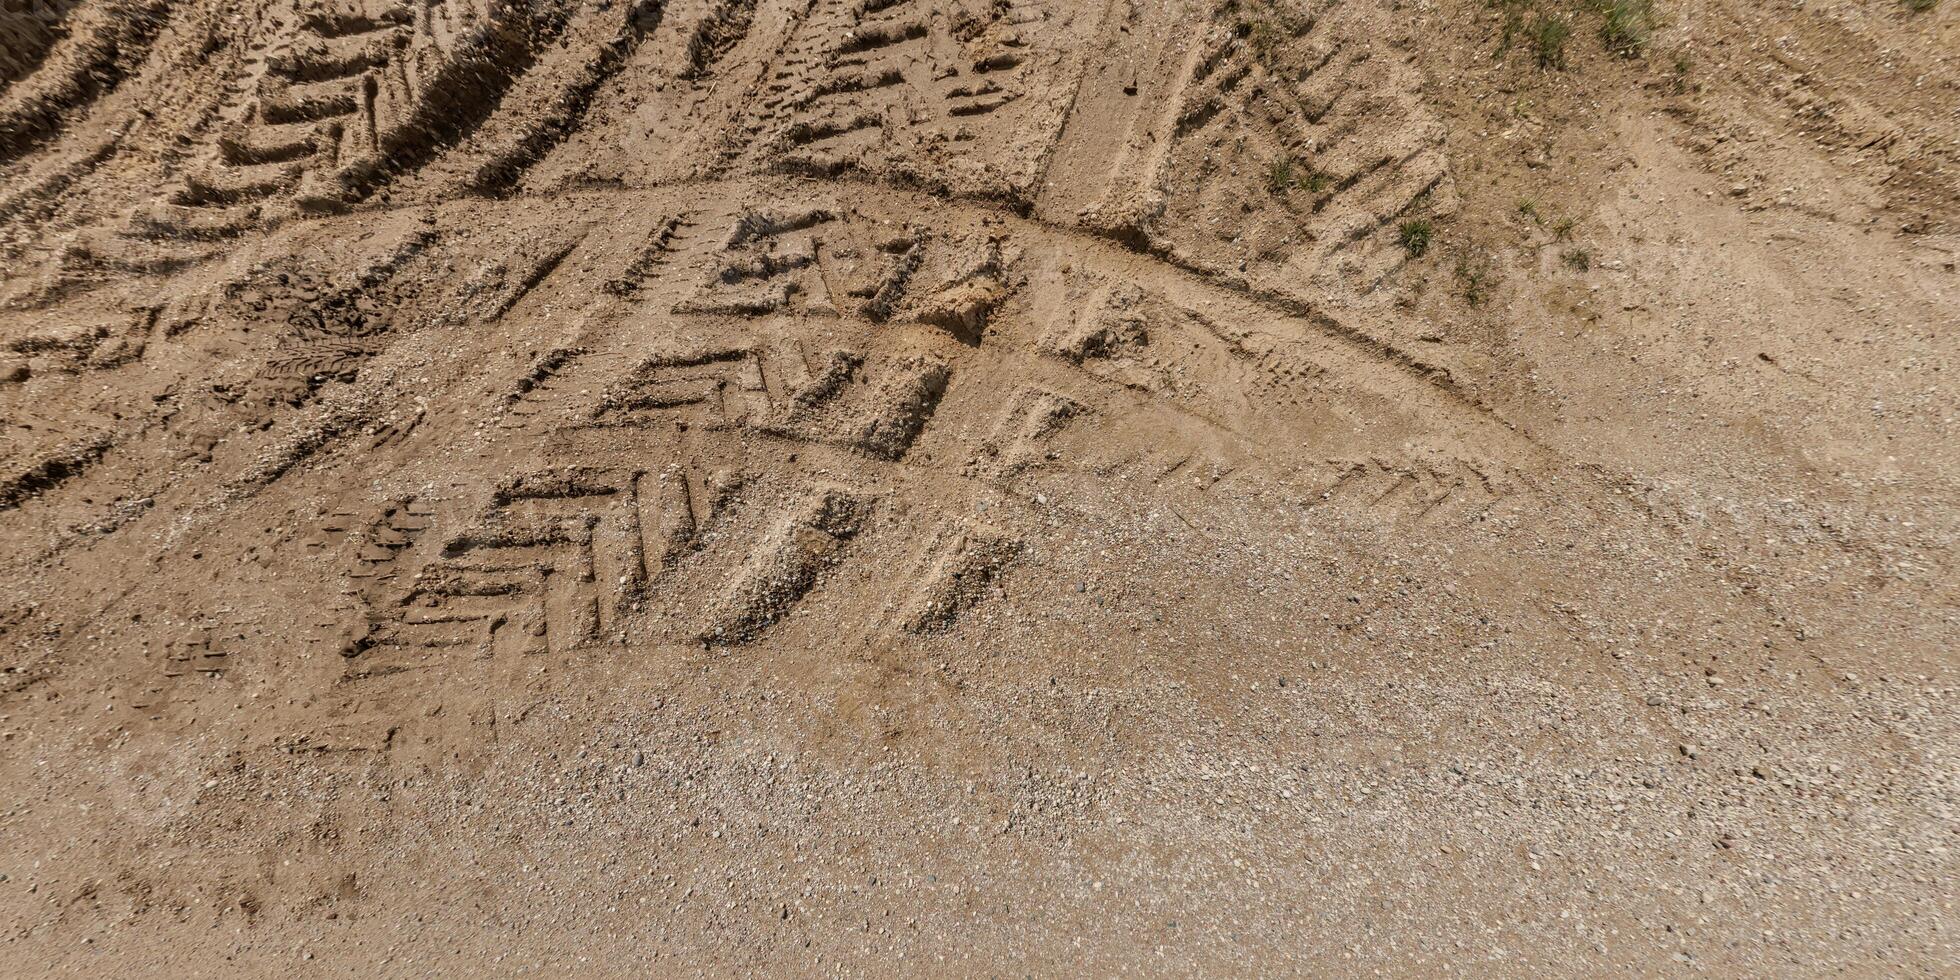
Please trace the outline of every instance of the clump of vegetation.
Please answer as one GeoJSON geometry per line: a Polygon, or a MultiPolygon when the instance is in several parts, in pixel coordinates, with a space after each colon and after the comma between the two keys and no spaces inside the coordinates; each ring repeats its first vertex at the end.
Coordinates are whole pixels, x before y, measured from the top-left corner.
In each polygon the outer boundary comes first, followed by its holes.
{"type": "Polygon", "coordinates": [[[1516,213],[1541,227],[1550,228],[1556,241],[1568,240],[1577,223],[1576,219],[1568,216],[1552,217],[1552,213],[1538,204],[1532,197],[1519,198],[1515,206],[1516,213]]]}
{"type": "Polygon", "coordinates": [[[1538,66],[1542,69],[1564,69],[1566,65],[1565,44],[1571,33],[1571,26],[1562,16],[1541,13],[1533,21],[1529,30],[1538,66]]]}
{"type": "Polygon", "coordinates": [[[1684,93],[1689,90],[1689,74],[1693,66],[1691,58],[1684,52],[1676,52],[1673,57],[1672,66],[1672,75],[1670,81],[1670,88],[1676,94],[1684,93]]]}
{"type": "Polygon", "coordinates": [[[1296,186],[1296,179],[1293,170],[1293,159],[1284,157],[1274,161],[1271,165],[1267,177],[1267,188],[1273,195],[1282,195],[1296,186]]]}
{"type": "Polygon", "coordinates": [[[1246,38],[1256,52],[1263,56],[1268,56],[1284,39],[1278,28],[1269,21],[1260,20],[1242,25],[1246,38]]]}
{"type": "Polygon", "coordinates": [[[1455,275],[1461,287],[1461,295],[1470,306],[1475,307],[1483,305],[1486,301],[1494,284],[1494,275],[1487,263],[1483,261],[1460,261],[1456,266],[1455,275]]]}
{"type": "Polygon", "coordinates": [[[1268,191],[1275,195],[1282,195],[1294,189],[1304,189],[1314,194],[1319,194],[1333,185],[1333,178],[1291,157],[1285,157],[1274,161],[1269,168],[1267,176],[1268,191]]]}
{"type": "Polygon", "coordinates": [[[1432,241],[1434,228],[1428,219],[1412,219],[1401,223],[1399,230],[1399,241],[1411,257],[1420,257],[1426,253],[1432,241]]]}
{"type": "Polygon", "coordinates": [[[1904,0],[1908,9],[1916,13],[1922,13],[1929,12],[1937,6],[1939,0],[1904,0]]]}
{"type": "Polygon", "coordinates": [[[1592,265],[1592,254],[1586,249],[1568,249],[1561,256],[1563,264],[1572,269],[1583,272],[1589,271],[1592,265]]]}
{"type": "Polygon", "coordinates": [[[1653,28],[1653,13],[1651,0],[1594,0],[1604,18],[1599,35],[1608,51],[1629,58],[1638,57],[1643,51],[1653,28]]]}
{"type": "MultiPolygon", "coordinates": [[[[1491,6],[1504,11],[1501,39],[1493,56],[1500,56],[1521,39],[1529,46],[1538,66],[1546,70],[1567,68],[1567,44],[1573,33],[1573,19],[1563,9],[1572,4],[1556,4],[1546,0],[1488,0],[1491,6]]],[[[1657,25],[1653,0],[1584,0],[1579,9],[1589,8],[1601,16],[1599,35],[1607,52],[1630,58],[1642,56],[1657,25]]],[[[1904,0],[1909,3],[1928,2],[1924,0],[1904,0]]]]}
{"type": "Polygon", "coordinates": [[[1263,60],[1269,60],[1276,56],[1284,44],[1305,34],[1312,24],[1303,14],[1286,6],[1252,0],[1229,0],[1224,9],[1237,17],[1236,31],[1263,60]]]}
{"type": "Polygon", "coordinates": [[[1500,56],[1511,48],[1518,36],[1523,35],[1525,28],[1525,21],[1521,13],[1514,10],[1507,13],[1503,24],[1501,38],[1493,57],[1500,56]]]}

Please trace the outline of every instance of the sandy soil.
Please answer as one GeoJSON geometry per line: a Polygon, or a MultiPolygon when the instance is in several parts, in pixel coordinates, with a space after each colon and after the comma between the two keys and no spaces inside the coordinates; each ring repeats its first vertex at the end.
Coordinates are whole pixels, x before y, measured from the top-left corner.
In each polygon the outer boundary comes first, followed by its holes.
{"type": "Polygon", "coordinates": [[[1219,0],[84,0],[0,8],[0,975],[216,976],[1766,975],[1941,976],[1959,973],[1960,383],[1960,7],[1938,2],[1219,0]]]}

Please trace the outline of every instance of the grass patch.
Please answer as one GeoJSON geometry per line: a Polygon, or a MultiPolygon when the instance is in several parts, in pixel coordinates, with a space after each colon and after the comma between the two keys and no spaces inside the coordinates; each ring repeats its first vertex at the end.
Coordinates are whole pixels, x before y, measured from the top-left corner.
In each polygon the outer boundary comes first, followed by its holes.
{"type": "Polygon", "coordinates": [[[1427,252],[1431,244],[1434,231],[1432,223],[1426,219],[1414,219],[1400,223],[1398,234],[1400,243],[1412,257],[1420,257],[1427,252]]]}
{"type": "Polygon", "coordinates": [[[1924,13],[1933,10],[1938,4],[1940,0],[1904,0],[1905,4],[1909,10],[1915,13],[1924,13]]]}
{"type": "Polygon", "coordinates": [[[1562,16],[1541,13],[1530,23],[1529,34],[1538,66],[1546,70],[1566,68],[1565,44],[1571,33],[1571,26],[1562,16]]]}
{"type": "Polygon", "coordinates": [[[1295,189],[1304,189],[1313,194],[1322,193],[1334,184],[1334,179],[1329,175],[1321,172],[1293,157],[1286,157],[1274,161],[1270,166],[1267,175],[1267,189],[1277,197],[1295,189]]]}
{"type": "Polygon", "coordinates": [[[1277,57],[1286,44],[1306,34],[1312,23],[1298,12],[1282,5],[1251,0],[1231,0],[1223,6],[1227,13],[1237,18],[1236,31],[1262,60],[1271,60],[1277,57]]]}
{"type": "Polygon", "coordinates": [[[1538,210],[1536,202],[1529,198],[1520,198],[1516,205],[1516,210],[1519,215],[1530,219],[1536,223],[1542,224],[1543,220],[1538,210]]]}
{"type": "Polygon", "coordinates": [[[1553,223],[1552,230],[1557,241],[1564,241],[1569,239],[1576,225],[1576,219],[1569,217],[1563,217],[1553,223]]]}
{"type": "Polygon", "coordinates": [[[1586,249],[1568,249],[1561,255],[1561,260],[1567,267],[1580,272],[1589,271],[1592,265],[1592,254],[1586,249]]]}
{"type": "Polygon", "coordinates": [[[1506,14],[1499,43],[1496,50],[1493,54],[1493,58],[1500,57],[1510,49],[1516,41],[1518,37],[1524,34],[1526,23],[1522,14],[1515,11],[1511,11],[1506,14]]]}
{"type": "Polygon", "coordinates": [[[1604,19],[1600,31],[1602,41],[1609,52],[1628,58],[1635,58],[1642,54],[1653,29],[1654,18],[1651,0],[1595,0],[1604,19]]]}
{"type": "Polygon", "coordinates": [[[1466,261],[1458,263],[1455,269],[1455,276],[1459,284],[1463,298],[1471,307],[1480,307],[1487,301],[1494,284],[1494,275],[1488,265],[1481,261],[1472,262],[1466,261]]]}
{"type": "Polygon", "coordinates": [[[1283,28],[1271,21],[1261,20],[1251,23],[1247,28],[1247,38],[1254,50],[1264,57],[1270,57],[1288,38],[1283,28]]]}
{"type": "MultiPolygon", "coordinates": [[[[1653,0],[1577,0],[1567,3],[1555,3],[1550,0],[1490,0],[1489,6],[1503,13],[1500,39],[1493,57],[1500,57],[1520,42],[1529,49],[1541,70],[1564,70],[1568,65],[1567,45],[1573,35],[1576,12],[1589,10],[1602,18],[1597,32],[1606,51],[1627,58],[1643,57],[1658,22],[1653,0]]],[[[1907,3],[1935,3],[1939,0],[1901,0],[1907,3]]]]}
{"type": "Polygon", "coordinates": [[[1273,195],[1282,195],[1296,186],[1296,177],[1292,158],[1281,158],[1271,163],[1267,176],[1267,188],[1273,195]]]}

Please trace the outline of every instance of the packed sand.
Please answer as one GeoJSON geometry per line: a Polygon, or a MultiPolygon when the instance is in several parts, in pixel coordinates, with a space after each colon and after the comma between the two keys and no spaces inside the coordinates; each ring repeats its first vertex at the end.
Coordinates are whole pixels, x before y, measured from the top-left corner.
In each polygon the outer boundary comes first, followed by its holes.
{"type": "Polygon", "coordinates": [[[1960,972],[1960,568],[1960,108],[1960,3],[1899,0],[667,0],[32,0],[0,5],[0,965],[4,976],[561,976],[1948,975],[1960,972]]]}

